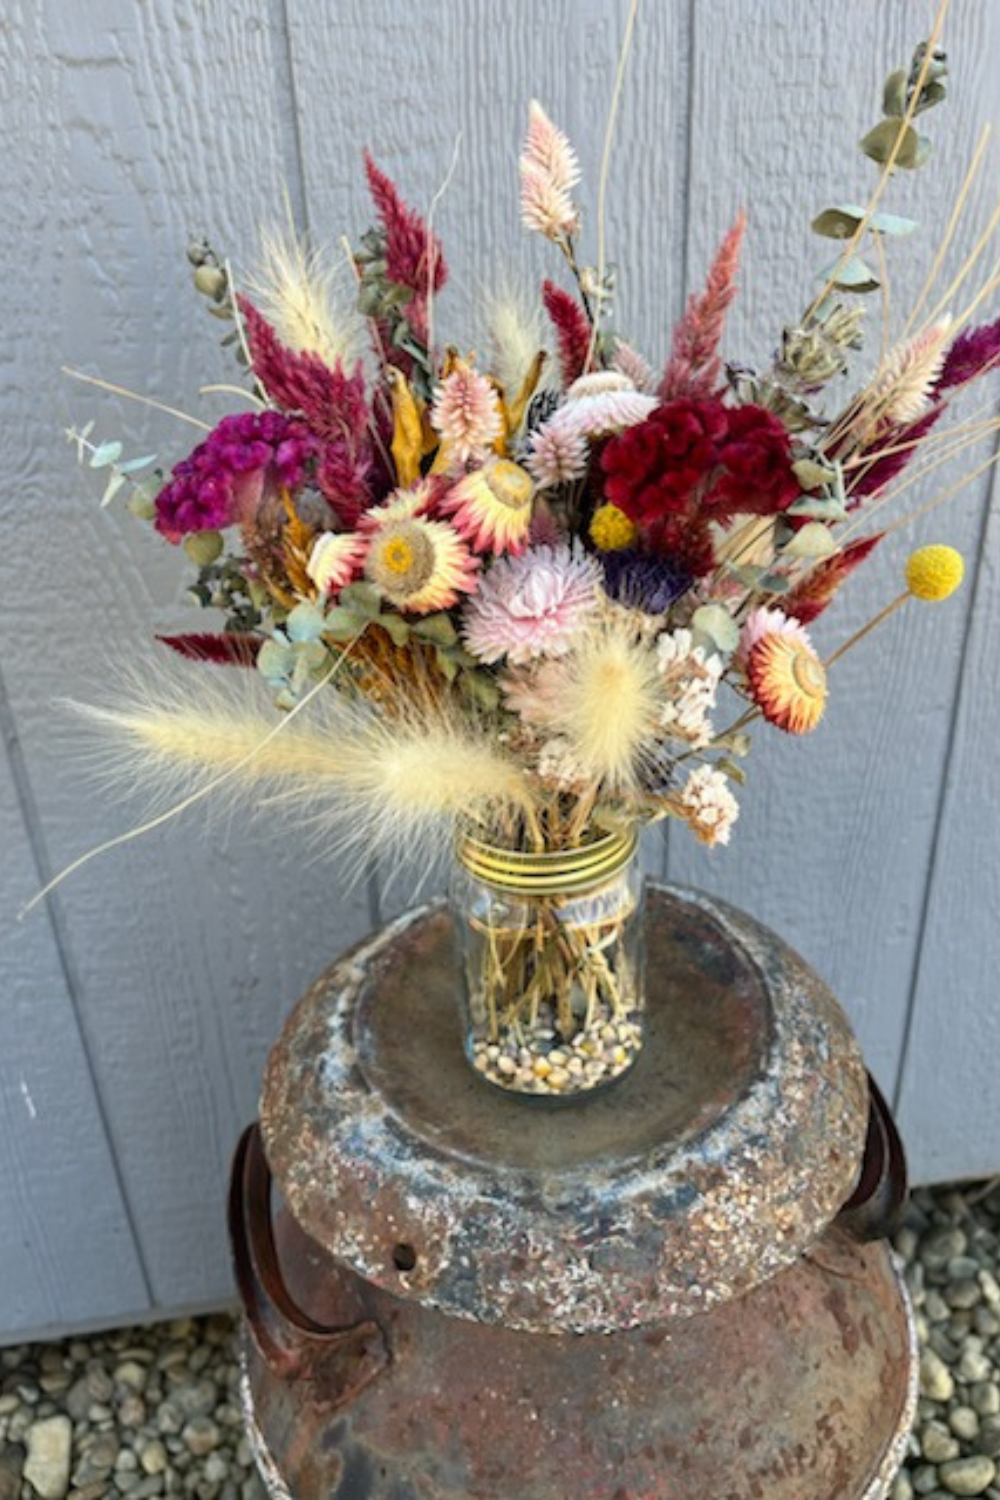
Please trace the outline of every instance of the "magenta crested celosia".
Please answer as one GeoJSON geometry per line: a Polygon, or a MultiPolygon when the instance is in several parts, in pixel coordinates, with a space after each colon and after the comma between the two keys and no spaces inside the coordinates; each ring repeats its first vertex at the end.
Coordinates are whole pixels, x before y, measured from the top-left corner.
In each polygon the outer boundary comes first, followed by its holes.
{"type": "Polygon", "coordinates": [[[517,557],[501,557],[484,573],[475,596],[466,603],[461,630],[468,650],[484,664],[505,660],[517,665],[545,655],[560,655],[569,650],[574,634],[597,609],[601,572],[599,564],[576,544],[533,547],[517,557]]]}
{"type": "Polygon", "coordinates": [[[248,493],[259,498],[261,476],[278,488],[298,489],[321,448],[319,442],[302,421],[271,411],[226,416],[186,459],[175,465],[170,479],[155,498],[156,529],[171,542],[179,542],[187,535],[206,530],[222,529],[245,517],[240,514],[241,502],[248,493]]]}

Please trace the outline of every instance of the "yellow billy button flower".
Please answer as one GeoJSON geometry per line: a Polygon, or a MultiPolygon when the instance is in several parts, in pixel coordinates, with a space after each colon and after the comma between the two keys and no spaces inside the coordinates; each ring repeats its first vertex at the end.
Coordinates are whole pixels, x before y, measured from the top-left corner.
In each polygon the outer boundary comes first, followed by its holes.
{"type": "Polygon", "coordinates": [[[911,598],[927,602],[939,602],[948,598],[961,584],[964,574],[964,560],[958,550],[946,545],[934,544],[917,549],[908,559],[905,572],[907,589],[887,605],[870,621],[844,643],[825,663],[829,666],[855,645],[911,598]]]}
{"type": "Polygon", "coordinates": [[[929,602],[939,602],[949,597],[961,584],[964,574],[964,559],[956,549],[946,545],[935,544],[922,547],[911,554],[906,566],[906,580],[909,592],[915,598],[929,602]]]}
{"type": "Polygon", "coordinates": [[[613,504],[608,503],[601,506],[594,512],[589,528],[591,540],[599,550],[607,552],[621,550],[632,546],[636,538],[637,530],[634,524],[626,514],[613,504]]]}

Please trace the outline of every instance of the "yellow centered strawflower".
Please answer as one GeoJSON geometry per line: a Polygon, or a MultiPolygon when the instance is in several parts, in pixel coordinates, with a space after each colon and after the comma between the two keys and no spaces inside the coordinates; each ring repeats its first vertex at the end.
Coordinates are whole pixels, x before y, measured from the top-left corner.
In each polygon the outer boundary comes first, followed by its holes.
{"type": "Polygon", "coordinates": [[[906,580],[909,591],[916,598],[930,602],[937,602],[948,598],[961,584],[964,574],[964,559],[956,549],[946,545],[935,544],[922,547],[910,555],[906,567],[906,580]]]}
{"type": "Polygon", "coordinates": [[[388,542],[383,551],[382,564],[392,572],[398,574],[403,574],[409,571],[414,561],[413,549],[405,539],[397,536],[388,542]]]}
{"type": "Polygon", "coordinates": [[[626,514],[611,503],[600,506],[595,512],[590,523],[590,536],[595,545],[602,551],[612,551],[621,550],[632,545],[636,537],[636,527],[626,514]]]}

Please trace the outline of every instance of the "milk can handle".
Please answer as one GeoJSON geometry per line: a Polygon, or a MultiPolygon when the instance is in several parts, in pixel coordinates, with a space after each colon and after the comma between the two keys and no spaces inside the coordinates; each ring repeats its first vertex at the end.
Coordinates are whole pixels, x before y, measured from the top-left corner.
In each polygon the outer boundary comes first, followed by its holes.
{"type": "Polygon", "coordinates": [[[851,1196],[841,1209],[841,1220],[844,1226],[860,1240],[876,1239],[892,1233],[907,1193],[907,1168],[904,1148],[890,1109],[875,1080],[869,1072],[869,1116],[864,1152],[858,1181],[851,1196]]]}
{"type": "Polygon", "coordinates": [[[229,1233],[235,1274],[249,1329],[262,1358],[277,1377],[314,1380],[319,1398],[332,1405],[342,1405],[377,1376],[390,1360],[383,1330],[371,1319],[341,1329],[319,1323],[297,1304],[284,1280],[275,1244],[271,1207],[272,1180],[261,1138],[258,1122],[246,1128],[235,1151],[231,1173],[228,1210],[229,1233]]]}

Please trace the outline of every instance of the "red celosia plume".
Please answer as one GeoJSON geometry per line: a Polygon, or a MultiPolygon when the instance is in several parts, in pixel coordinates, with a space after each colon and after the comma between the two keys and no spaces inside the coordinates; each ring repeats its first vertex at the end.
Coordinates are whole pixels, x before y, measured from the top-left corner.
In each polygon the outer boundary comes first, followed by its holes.
{"type": "Polygon", "coordinates": [[[366,397],[363,369],[360,362],[349,376],[339,361],[331,369],[315,353],[294,351],[283,344],[271,326],[244,295],[237,300],[245,328],[254,373],[274,403],[288,412],[300,413],[311,431],[323,442],[316,479],[324,495],[344,522],[351,525],[371,502],[370,483],[372,459],[369,429],[371,414],[366,397]]]}
{"type": "Polygon", "coordinates": [[[176,635],[157,635],[156,639],[185,658],[215,664],[225,664],[252,667],[255,663],[261,642],[248,636],[227,632],[219,633],[202,632],[176,635]]]}
{"type": "Polygon", "coordinates": [[[591,327],[583,310],[573,297],[550,280],[545,280],[542,289],[543,303],[557,334],[560,365],[564,384],[569,385],[585,372],[591,343],[591,327]]]}
{"type": "Polygon", "coordinates": [[[805,625],[817,618],[827,607],[841,586],[859,564],[867,558],[882,539],[884,532],[880,532],[848,544],[842,551],[822,561],[779,602],[783,613],[805,625]]]}

